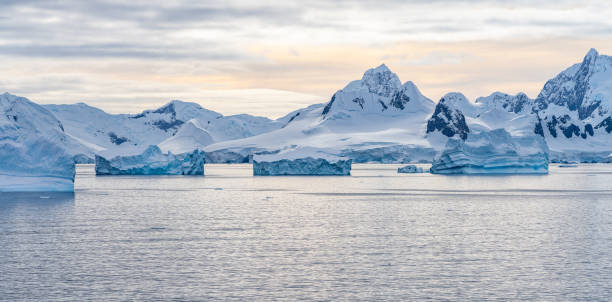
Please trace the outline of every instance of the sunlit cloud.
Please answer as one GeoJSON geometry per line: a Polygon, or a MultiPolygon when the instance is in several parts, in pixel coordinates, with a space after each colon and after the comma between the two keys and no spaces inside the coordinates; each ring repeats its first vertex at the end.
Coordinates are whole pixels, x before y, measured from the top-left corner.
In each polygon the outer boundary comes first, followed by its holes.
{"type": "Polygon", "coordinates": [[[601,1],[378,1],[228,1],[220,2],[166,1],[77,1],[7,0],[0,3],[0,59],[2,66],[0,89],[23,95],[42,103],[63,103],[86,102],[111,112],[134,112],[153,107],[173,99],[196,101],[208,108],[227,114],[243,112],[276,117],[314,102],[324,102],[336,91],[352,80],[360,78],[363,71],[384,62],[405,81],[412,80],[429,97],[437,101],[447,91],[461,91],[472,99],[498,90],[513,93],[524,91],[534,98],[547,79],[576,62],[593,46],[603,53],[612,53],[612,7],[601,1]]]}

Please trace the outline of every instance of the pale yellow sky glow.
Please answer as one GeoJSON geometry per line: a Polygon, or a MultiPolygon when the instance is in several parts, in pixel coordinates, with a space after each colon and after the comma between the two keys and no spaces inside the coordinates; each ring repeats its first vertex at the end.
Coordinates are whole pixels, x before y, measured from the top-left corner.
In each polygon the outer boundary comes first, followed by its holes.
{"type": "Polygon", "coordinates": [[[535,98],[546,80],[578,61],[593,47],[603,54],[612,54],[612,21],[607,17],[612,10],[605,2],[543,1],[383,1],[377,6],[365,1],[313,2],[307,5],[300,2],[266,2],[234,1],[221,4],[213,2],[194,5],[186,2],[169,5],[161,1],[136,1],[131,4],[108,1],[83,2],[67,0],[52,3],[33,1],[9,1],[0,5],[0,56],[3,65],[0,90],[22,95],[40,103],[69,103],[84,102],[111,112],[135,112],[156,107],[173,99],[198,102],[204,107],[225,114],[247,113],[275,117],[314,103],[327,102],[334,92],[353,80],[359,79],[366,69],[385,63],[404,81],[413,81],[426,96],[436,101],[446,92],[459,91],[471,99],[498,91],[510,93],[524,92],[535,98]]]}

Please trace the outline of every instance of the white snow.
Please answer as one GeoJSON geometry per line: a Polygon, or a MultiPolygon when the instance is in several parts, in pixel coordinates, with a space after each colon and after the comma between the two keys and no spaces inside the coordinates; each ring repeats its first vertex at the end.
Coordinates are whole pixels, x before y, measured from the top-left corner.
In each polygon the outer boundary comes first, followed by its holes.
{"type": "Polygon", "coordinates": [[[158,145],[163,152],[183,153],[192,151],[196,149],[199,149],[212,143],[213,141],[212,137],[200,124],[198,120],[192,119],[183,125],[174,136],[170,137],[162,142],[158,145]]]}
{"type": "Polygon", "coordinates": [[[96,166],[95,167],[97,175],[204,175],[205,152],[196,149],[186,153],[174,154],[171,152],[163,153],[158,146],[150,146],[140,154],[125,156],[117,156],[110,158],[106,158],[100,155],[96,155],[96,166]]]}
{"type": "Polygon", "coordinates": [[[196,146],[202,148],[211,143],[247,137],[278,129],[283,125],[282,121],[274,121],[266,118],[247,115],[224,116],[216,112],[204,109],[198,104],[179,101],[172,101],[156,110],[147,110],[139,114],[109,114],[101,110],[82,103],[71,105],[44,105],[63,123],[67,133],[73,139],[75,148],[71,148],[90,157],[99,153],[121,155],[128,155],[140,153],[150,145],[159,145],[165,150],[180,148],[184,151],[196,146]],[[186,137],[196,132],[200,132],[192,140],[186,137]],[[180,130],[184,125],[187,129],[182,132],[180,130]],[[180,136],[172,140],[176,134],[180,136]],[[186,147],[179,147],[184,143],[186,147]]]}
{"type": "Polygon", "coordinates": [[[74,188],[75,165],[71,154],[66,151],[69,138],[64,134],[62,124],[46,109],[24,98],[5,93],[0,96],[0,149],[0,191],[45,191],[72,192],[74,188]]]}
{"type": "Polygon", "coordinates": [[[265,151],[278,151],[294,146],[332,149],[337,155],[348,155],[366,162],[370,161],[389,162],[431,161],[435,152],[431,145],[425,138],[426,122],[433,111],[434,103],[422,95],[411,81],[401,85],[396,75],[385,66],[367,70],[361,80],[351,82],[343,89],[338,91],[326,105],[318,105],[303,109],[288,115],[287,123],[280,129],[249,138],[211,144],[204,149],[218,160],[237,158],[235,154],[247,154],[250,150],[265,151]],[[368,150],[379,155],[368,156],[368,150]],[[409,156],[401,156],[408,151],[409,156]]]}

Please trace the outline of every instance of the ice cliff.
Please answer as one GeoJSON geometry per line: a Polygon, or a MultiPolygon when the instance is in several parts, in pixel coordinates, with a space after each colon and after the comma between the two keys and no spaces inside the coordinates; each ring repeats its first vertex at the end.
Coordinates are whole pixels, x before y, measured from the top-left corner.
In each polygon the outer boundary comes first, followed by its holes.
{"type": "Polygon", "coordinates": [[[536,135],[514,137],[502,128],[490,131],[471,132],[465,140],[458,138],[450,138],[441,154],[434,162],[431,168],[431,172],[437,174],[548,174],[548,149],[543,137],[536,135]]]}
{"type": "Polygon", "coordinates": [[[25,98],[5,93],[0,96],[0,149],[0,191],[41,191],[70,192],[74,191],[75,164],[72,155],[67,152],[68,138],[64,132],[63,125],[49,111],[25,98]]]}
{"type": "Polygon", "coordinates": [[[325,150],[321,150],[313,148],[296,148],[284,150],[273,154],[255,154],[253,157],[253,173],[257,176],[299,175],[350,175],[351,165],[351,160],[347,158],[336,156],[325,150]]]}
{"type": "Polygon", "coordinates": [[[150,146],[141,153],[133,155],[121,155],[115,156],[109,159],[100,155],[96,155],[95,160],[96,165],[95,169],[97,175],[204,175],[205,152],[197,149],[190,152],[175,154],[169,151],[164,154],[158,146],[150,146]]]}

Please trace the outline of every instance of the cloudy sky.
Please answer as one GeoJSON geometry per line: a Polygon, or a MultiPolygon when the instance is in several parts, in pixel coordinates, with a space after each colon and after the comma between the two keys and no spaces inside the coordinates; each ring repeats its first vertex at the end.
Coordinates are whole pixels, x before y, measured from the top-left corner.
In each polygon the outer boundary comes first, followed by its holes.
{"type": "Polygon", "coordinates": [[[404,81],[412,80],[428,98],[438,100],[445,92],[460,91],[471,99],[497,91],[516,93],[522,90],[534,98],[547,79],[581,59],[592,46],[604,54],[612,54],[612,8],[607,1],[575,1],[555,0],[533,1],[444,1],[440,0],[388,1],[341,0],[337,1],[210,1],[107,0],[91,1],[69,0],[0,0],[0,90],[24,96],[40,103],[68,103],[85,102],[111,112],[135,112],[155,107],[174,99],[198,102],[205,107],[225,114],[246,113],[275,117],[304,106],[327,101],[333,93],[352,80],[360,78],[363,72],[384,62],[404,81]]]}

